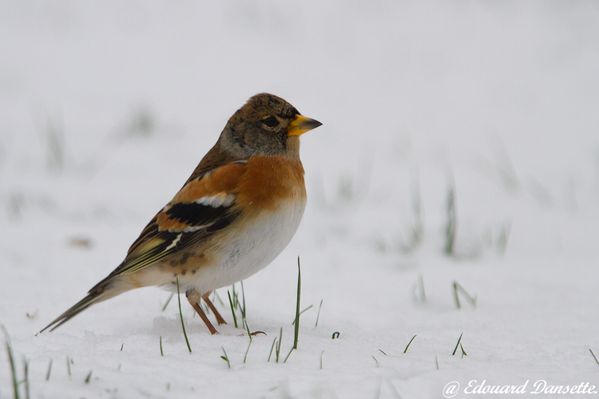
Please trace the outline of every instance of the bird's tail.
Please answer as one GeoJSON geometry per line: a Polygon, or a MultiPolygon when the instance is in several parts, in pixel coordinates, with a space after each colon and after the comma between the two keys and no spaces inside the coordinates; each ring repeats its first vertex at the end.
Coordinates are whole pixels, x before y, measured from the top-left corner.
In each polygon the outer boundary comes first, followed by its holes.
{"type": "Polygon", "coordinates": [[[54,330],[94,304],[98,303],[113,297],[127,290],[122,287],[120,289],[116,287],[108,281],[105,282],[109,284],[102,284],[104,281],[99,284],[90,290],[86,297],[85,297],[68,309],[39,332],[42,333],[47,330],[53,331],[54,330]]]}

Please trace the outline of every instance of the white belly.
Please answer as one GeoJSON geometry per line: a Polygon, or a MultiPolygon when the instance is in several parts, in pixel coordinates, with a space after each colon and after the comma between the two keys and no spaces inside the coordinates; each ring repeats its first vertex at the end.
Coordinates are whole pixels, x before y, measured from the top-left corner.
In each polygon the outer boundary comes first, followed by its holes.
{"type": "Polygon", "coordinates": [[[294,200],[280,206],[275,213],[269,212],[267,216],[258,217],[253,223],[248,223],[233,236],[228,237],[227,241],[222,243],[219,252],[224,254],[220,263],[202,268],[187,282],[186,286],[195,288],[202,293],[210,292],[215,289],[227,286],[249,277],[271,263],[288,244],[294,235],[300,223],[305,207],[305,201],[294,200]]]}

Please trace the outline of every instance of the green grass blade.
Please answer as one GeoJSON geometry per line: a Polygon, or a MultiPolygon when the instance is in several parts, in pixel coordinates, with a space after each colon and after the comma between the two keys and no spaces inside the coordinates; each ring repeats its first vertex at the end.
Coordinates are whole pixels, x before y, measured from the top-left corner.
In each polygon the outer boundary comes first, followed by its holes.
{"type": "Polygon", "coordinates": [[[296,306],[294,330],[294,340],[293,349],[297,349],[298,347],[299,334],[300,314],[300,310],[301,288],[301,272],[300,257],[298,256],[297,260],[298,272],[297,289],[296,306]]]}
{"type": "Polygon", "coordinates": [[[49,381],[51,374],[52,369],[53,361],[54,360],[50,359],[47,370],[45,380],[48,381],[49,381]]]}
{"type": "Polygon", "coordinates": [[[178,305],[179,314],[183,333],[184,335],[185,340],[189,353],[192,353],[192,349],[189,342],[183,318],[181,306],[180,295],[180,289],[178,276],[176,276],[177,293],[178,305]]]}
{"type": "Polygon", "coordinates": [[[268,362],[270,362],[271,357],[273,352],[273,350],[275,347],[276,341],[277,343],[277,339],[276,336],[273,340],[269,353],[269,355],[267,361],[268,362]]]}
{"type": "Polygon", "coordinates": [[[454,349],[452,353],[452,356],[456,356],[455,355],[457,351],[457,350],[460,346],[463,334],[463,332],[462,332],[459,337],[454,349]]]}
{"type": "Polygon", "coordinates": [[[418,335],[414,335],[409,341],[404,350],[403,353],[406,354],[410,346],[416,337],[418,335]]]}
{"type": "Polygon", "coordinates": [[[231,368],[230,360],[229,359],[226,350],[221,345],[221,347],[223,354],[220,358],[225,361],[229,369],[231,368]]]}
{"type": "Polygon", "coordinates": [[[20,399],[20,394],[18,385],[18,381],[16,369],[12,347],[10,341],[9,335],[7,331],[4,326],[1,326],[5,336],[5,348],[7,353],[10,370],[11,376],[11,380],[13,391],[13,395],[14,399],[20,399]]]}
{"type": "Polygon", "coordinates": [[[321,299],[319,305],[316,319],[315,324],[315,329],[318,326],[319,320],[320,315],[322,306],[323,304],[323,299],[321,299]]]}
{"type": "Polygon", "coordinates": [[[232,316],[233,316],[234,324],[235,328],[238,328],[238,324],[234,307],[233,301],[231,297],[231,295],[229,291],[227,291],[227,294],[231,310],[232,316]]]}
{"type": "Polygon", "coordinates": [[[165,311],[173,297],[174,297],[174,293],[171,293],[170,295],[164,304],[161,309],[163,313],[165,311]]]}

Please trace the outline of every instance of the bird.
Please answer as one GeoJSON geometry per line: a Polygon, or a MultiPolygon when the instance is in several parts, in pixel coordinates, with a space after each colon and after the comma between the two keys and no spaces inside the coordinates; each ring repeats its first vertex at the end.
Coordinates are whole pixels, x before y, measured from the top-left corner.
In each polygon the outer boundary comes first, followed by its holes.
{"type": "Polygon", "coordinates": [[[299,226],[306,204],[306,194],[303,165],[300,159],[300,135],[322,125],[319,121],[304,116],[292,105],[280,97],[267,93],[260,93],[253,96],[230,117],[214,146],[204,156],[181,188],[167,204],[157,212],[130,247],[122,263],[107,276],[90,289],[86,296],[55,319],[40,331],[54,330],[91,306],[136,288],[151,286],[158,286],[174,292],[184,292],[188,301],[203,321],[211,334],[217,334],[216,329],[199,304],[204,300],[219,325],[227,323],[208,297],[213,291],[245,279],[269,265],[289,243],[299,226]]]}

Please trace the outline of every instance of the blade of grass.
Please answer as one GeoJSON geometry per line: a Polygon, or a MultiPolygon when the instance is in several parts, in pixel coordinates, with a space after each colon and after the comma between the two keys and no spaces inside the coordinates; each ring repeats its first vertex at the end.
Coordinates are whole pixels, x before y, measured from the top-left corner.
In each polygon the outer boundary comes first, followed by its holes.
{"type": "Polygon", "coordinates": [[[319,319],[322,306],[323,302],[323,299],[321,299],[319,305],[316,319],[315,324],[315,329],[318,325],[319,319]]]}
{"type": "Polygon", "coordinates": [[[455,356],[456,353],[459,346],[460,346],[463,334],[463,332],[462,332],[459,337],[454,349],[452,353],[452,356],[455,356]]]}
{"type": "Polygon", "coordinates": [[[250,330],[249,326],[246,319],[243,320],[243,321],[248,337],[249,341],[248,346],[245,352],[243,361],[244,365],[246,362],[248,353],[253,340],[253,335],[250,330]]]}
{"type": "Polygon", "coordinates": [[[419,275],[418,284],[420,296],[420,301],[421,303],[425,303],[426,301],[426,293],[424,284],[423,275],[421,274],[419,275]]]}
{"type": "Polygon", "coordinates": [[[46,162],[49,170],[57,171],[61,171],[64,166],[65,155],[64,130],[61,121],[55,121],[49,118],[47,122],[47,128],[45,132],[46,133],[45,142],[47,151],[46,152],[46,162]]]}
{"type": "Polygon", "coordinates": [[[71,360],[68,355],[66,358],[66,362],[67,372],[70,379],[72,375],[71,368],[71,360]]]}
{"type": "Polygon", "coordinates": [[[8,358],[10,369],[12,386],[13,388],[13,397],[16,399],[20,399],[20,394],[18,386],[16,370],[11,344],[6,340],[5,346],[8,358]]]}
{"type": "Polygon", "coordinates": [[[276,347],[275,347],[276,363],[279,363],[280,353],[281,346],[282,340],[282,328],[281,326],[279,336],[276,347]]]}
{"type": "Polygon", "coordinates": [[[294,340],[293,349],[297,349],[298,347],[299,334],[300,312],[301,287],[301,270],[300,257],[298,256],[297,260],[298,272],[297,287],[296,310],[294,329],[294,340]]]}
{"type": "Polygon", "coordinates": [[[234,308],[237,310],[239,307],[239,299],[238,294],[236,290],[236,286],[234,283],[232,286],[232,295],[234,308]]]}
{"type": "Polygon", "coordinates": [[[296,349],[292,347],[284,359],[283,363],[286,363],[289,358],[291,354],[291,353],[296,349]]]}
{"type": "Polygon", "coordinates": [[[51,374],[52,369],[53,361],[54,360],[50,359],[47,370],[45,380],[48,381],[49,381],[51,374]]]}
{"type": "Polygon", "coordinates": [[[455,305],[457,309],[460,309],[461,307],[460,299],[459,298],[458,290],[457,286],[458,284],[455,280],[452,284],[453,290],[453,296],[455,305]]]}
{"type": "Polygon", "coordinates": [[[226,350],[221,345],[221,348],[223,353],[224,354],[220,356],[221,359],[225,361],[229,369],[231,368],[230,360],[229,359],[226,350]]]}
{"type": "Polygon", "coordinates": [[[84,381],[85,384],[89,384],[91,380],[92,374],[92,372],[94,371],[90,370],[86,377],[84,381]]]}
{"type": "Polygon", "coordinates": [[[243,362],[245,365],[246,363],[248,354],[253,341],[250,339],[244,355],[243,362]]]}
{"type": "Polygon", "coordinates": [[[452,290],[454,301],[456,308],[460,309],[461,307],[460,296],[464,298],[473,308],[476,308],[477,302],[477,297],[469,294],[463,286],[456,281],[453,281],[452,286],[452,290]]]}
{"type": "Polygon", "coordinates": [[[165,311],[173,297],[174,297],[174,293],[171,293],[170,295],[164,304],[161,309],[163,313],[165,311]]]}
{"type": "Polygon", "coordinates": [[[462,359],[463,357],[468,355],[464,349],[462,343],[460,343],[461,355],[462,359]]]}
{"type": "Polygon", "coordinates": [[[253,335],[254,335],[250,330],[249,326],[247,322],[248,321],[244,319],[243,322],[243,326],[246,331],[247,334],[250,341],[253,339],[253,335]]]}
{"type": "Polygon", "coordinates": [[[219,301],[217,302],[219,302],[221,306],[223,306],[225,305],[223,301],[220,296],[216,290],[214,290],[213,293],[213,302],[219,301]]]}
{"type": "Polygon", "coordinates": [[[406,253],[410,253],[417,249],[421,245],[424,232],[422,212],[422,203],[419,180],[417,175],[413,177],[411,187],[411,205],[413,217],[413,221],[409,228],[409,236],[405,243],[400,243],[400,249],[406,253]]]}
{"type": "Polygon", "coordinates": [[[477,302],[477,296],[474,296],[469,293],[461,284],[456,281],[455,283],[457,287],[458,292],[462,294],[462,295],[466,300],[472,307],[476,308],[477,302]]]}
{"type": "Polygon", "coordinates": [[[506,252],[509,239],[511,226],[511,223],[508,221],[503,224],[500,229],[499,235],[497,239],[497,249],[500,255],[504,256],[506,252]]]}
{"type": "Polygon", "coordinates": [[[231,299],[231,295],[229,291],[227,291],[228,298],[231,310],[232,316],[233,316],[234,324],[235,328],[238,328],[238,324],[236,315],[232,298],[231,299]]]}
{"type": "Polygon", "coordinates": [[[246,306],[245,293],[243,281],[244,280],[240,281],[241,287],[242,300],[242,304],[240,307],[242,318],[244,321],[246,318],[246,306]]]}
{"type": "Polygon", "coordinates": [[[14,399],[20,399],[20,394],[18,386],[17,375],[16,368],[14,360],[14,356],[8,332],[4,326],[0,325],[1,329],[2,329],[5,336],[5,348],[7,353],[10,370],[12,387],[13,387],[13,395],[14,399]]]}
{"type": "Polygon", "coordinates": [[[180,289],[178,276],[176,276],[177,295],[178,303],[178,307],[181,324],[183,333],[188,350],[190,354],[192,353],[192,349],[189,342],[183,318],[181,306],[180,293],[180,289]]]}
{"type": "Polygon", "coordinates": [[[29,373],[29,362],[25,359],[27,358],[23,358],[23,365],[24,381],[23,379],[24,385],[25,395],[25,399],[30,399],[30,394],[29,373]]]}
{"type": "Polygon", "coordinates": [[[164,357],[163,344],[162,336],[159,337],[159,341],[160,353],[163,358],[164,357]]]}
{"type": "MultiPolygon", "coordinates": [[[[312,306],[314,305],[310,305],[308,306],[302,310],[301,310],[299,314],[300,316],[304,313],[314,307],[312,306]]],[[[291,325],[295,325],[295,317],[294,319],[291,324],[291,325]]]]}
{"type": "Polygon", "coordinates": [[[380,366],[378,359],[373,355],[371,355],[371,357],[374,361],[377,368],[381,367],[380,366]]]}
{"type": "Polygon", "coordinates": [[[277,343],[277,340],[276,336],[273,340],[269,353],[269,355],[267,361],[267,362],[271,362],[270,361],[272,354],[273,350],[275,347],[276,341],[277,343]]]}
{"type": "Polygon", "coordinates": [[[406,346],[403,352],[405,354],[406,354],[410,346],[416,337],[418,335],[414,335],[410,340],[406,346]]]}
{"type": "Polygon", "coordinates": [[[589,348],[589,351],[595,361],[596,364],[599,365],[599,361],[598,358],[597,358],[592,350],[592,349],[589,348]]]}
{"type": "Polygon", "coordinates": [[[455,193],[455,189],[453,179],[450,180],[452,181],[448,184],[446,198],[446,217],[447,217],[445,229],[445,244],[444,251],[445,255],[449,256],[453,256],[455,253],[455,249],[456,233],[457,225],[455,193]]]}

